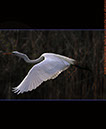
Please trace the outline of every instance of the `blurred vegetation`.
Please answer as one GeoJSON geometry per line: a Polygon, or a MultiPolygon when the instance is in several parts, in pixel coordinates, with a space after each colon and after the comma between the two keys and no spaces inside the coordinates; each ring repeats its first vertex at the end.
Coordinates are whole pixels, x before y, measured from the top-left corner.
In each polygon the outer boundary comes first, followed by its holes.
{"type": "Polygon", "coordinates": [[[0,99],[93,99],[104,98],[103,92],[104,88],[103,61],[104,63],[104,45],[103,47],[104,41],[104,31],[46,31],[24,30],[10,30],[8,31],[4,30],[0,30],[0,99]],[[18,95],[12,92],[12,88],[18,86],[33,65],[31,64],[27,64],[23,59],[19,60],[19,58],[12,55],[5,55],[1,53],[4,52],[11,52],[15,50],[24,53],[28,55],[30,59],[34,59],[39,57],[42,53],[48,52],[55,53],[70,57],[75,59],[81,63],[81,64],[85,64],[89,66],[90,69],[92,69],[92,73],[88,71],[75,68],[76,67],[71,67],[67,70],[60,74],[56,79],[52,80],[50,80],[41,84],[37,89],[33,90],[30,92],[26,92],[22,94],[18,95]]]}

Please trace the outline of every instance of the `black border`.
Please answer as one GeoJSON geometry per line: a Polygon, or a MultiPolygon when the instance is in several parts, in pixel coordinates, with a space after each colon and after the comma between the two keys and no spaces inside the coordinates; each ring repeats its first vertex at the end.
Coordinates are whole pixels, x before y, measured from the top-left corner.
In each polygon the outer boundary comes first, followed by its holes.
{"type": "Polygon", "coordinates": [[[46,6],[42,7],[38,6],[38,9],[36,6],[35,8],[31,7],[25,8],[27,9],[22,8],[22,11],[20,7],[19,10],[13,10],[10,12],[9,13],[10,7],[7,12],[6,10],[6,16],[3,12],[2,10],[0,13],[0,29],[23,29],[103,29],[104,27],[104,1],[74,1],[66,4],[65,1],[63,5],[60,2],[60,5],[54,6],[53,7],[48,5],[46,8],[46,6]]]}

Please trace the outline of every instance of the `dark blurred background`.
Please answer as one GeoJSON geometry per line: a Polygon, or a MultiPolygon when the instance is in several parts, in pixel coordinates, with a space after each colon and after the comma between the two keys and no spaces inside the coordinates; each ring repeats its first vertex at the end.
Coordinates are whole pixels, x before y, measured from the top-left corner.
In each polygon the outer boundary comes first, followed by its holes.
{"type": "Polygon", "coordinates": [[[100,99],[105,98],[104,91],[104,75],[103,71],[104,53],[104,31],[98,30],[62,30],[26,30],[0,30],[0,99],[96,99],[100,99]],[[84,64],[88,66],[93,71],[91,72],[73,67],[71,67],[67,70],[60,74],[56,79],[52,80],[50,80],[41,84],[38,88],[30,92],[26,92],[22,94],[18,95],[12,92],[12,88],[18,86],[20,83],[24,78],[33,65],[31,64],[27,64],[23,59],[19,60],[19,58],[12,55],[5,55],[1,52],[11,52],[15,50],[24,53],[28,55],[30,59],[34,59],[39,57],[42,53],[48,52],[55,53],[70,57],[75,59],[81,63],[79,64],[84,64]]]}

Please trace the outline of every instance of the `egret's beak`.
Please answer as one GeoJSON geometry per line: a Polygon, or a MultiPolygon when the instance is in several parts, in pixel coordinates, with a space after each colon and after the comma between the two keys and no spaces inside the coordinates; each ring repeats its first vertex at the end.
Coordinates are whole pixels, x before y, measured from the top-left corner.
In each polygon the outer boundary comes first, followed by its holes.
{"type": "Polygon", "coordinates": [[[11,55],[13,53],[9,52],[4,52],[1,54],[6,55],[11,55]]]}

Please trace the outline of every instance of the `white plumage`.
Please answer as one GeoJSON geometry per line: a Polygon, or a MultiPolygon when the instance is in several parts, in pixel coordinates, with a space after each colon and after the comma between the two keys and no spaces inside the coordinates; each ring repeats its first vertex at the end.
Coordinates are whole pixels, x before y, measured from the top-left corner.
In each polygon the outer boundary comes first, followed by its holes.
{"type": "MultiPolygon", "coordinates": [[[[61,72],[67,69],[70,65],[70,64],[74,64],[74,61],[76,60],[67,57],[56,54],[50,53],[44,53],[44,55],[43,53],[39,59],[39,62],[37,59],[37,64],[34,65],[30,70],[27,75],[20,84],[20,85],[16,87],[13,89],[14,93],[18,93],[17,94],[33,90],[34,89],[35,89],[45,81],[47,81],[47,80],[56,78],[61,72]],[[44,58],[42,61],[42,57],[44,58]]],[[[16,51],[14,51],[13,54],[22,58],[28,63],[36,63],[36,60],[31,60],[24,54],[20,53],[16,51]]]]}

